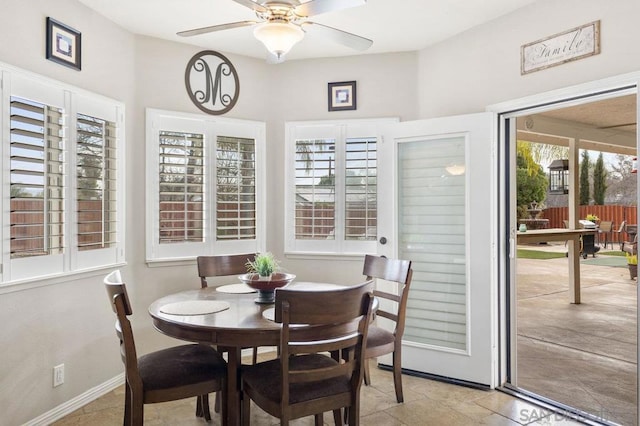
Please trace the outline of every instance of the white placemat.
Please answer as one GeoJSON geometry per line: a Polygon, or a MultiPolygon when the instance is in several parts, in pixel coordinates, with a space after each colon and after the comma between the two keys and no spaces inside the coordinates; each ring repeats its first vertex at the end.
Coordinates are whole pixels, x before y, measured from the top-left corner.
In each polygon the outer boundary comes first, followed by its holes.
{"type": "Polygon", "coordinates": [[[238,284],[233,284],[216,287],[216,291],[224,293],[241,294],[254,293],[258,290],[256,290],[243,283],[238,284]]]}
{"type": "Polygon", "coordinates": [[[273,321],[275,321],[275,308],[267,308],[269,309],[265,309],[262,313],[262,316],[267,319],[273,321]]]}
{"type": "Polygon", "coordinates": [[[173,315],[201,315],[215,313],[229,309],[230,305],[228,302],[224,301],[202,300],[198,300],[194,301],[188,301],[176,302],[165,305],[160,308],[160,312],[173,315]]]}

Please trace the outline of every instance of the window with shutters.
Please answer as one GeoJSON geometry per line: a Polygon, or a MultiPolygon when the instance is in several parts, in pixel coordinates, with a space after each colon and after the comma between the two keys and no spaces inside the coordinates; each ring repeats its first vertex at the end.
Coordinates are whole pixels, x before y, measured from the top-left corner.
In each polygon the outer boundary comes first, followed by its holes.
{"type": "Polygon", "coordinates": [[[63,139],[62,109],[12,95],[10,102],[10,253],[11,259],[58,254],[63,253],[64,225],[63,139]]]}
{"type": "Polygon", "coordinates": [[[378,120],[352,120],[324,122],[291,122],[286,124],[287,146],[287,188],[291,188],[285,195],[287,208],[286,213],[286,250],[293,253],[358,254],[375,252],[377,232],[377,147],[380,126],[397,120],[382,119],[378,120]]]}
{"type": "Polygon", "coordinates": [[[7,191],[1,199],[4,213],[0,218],[1,231],[4,249],[2,254],[1,285],[51,278],[98,268],[113,266],[124,263],[124,248],[121,242],[123,209],[121,188],[122,159],[118,155],[118,145],[122,143],[124,108],[120,103],[47,78],[13,69],[5,69],[0,63],[1,93],[8,100],[7,107],[0,106],[2,120],[9,124],[3,130],[3,169],[9,170],[1,179],[8,179],[7,191]]]}
{"type": "Polygon", "coordinates": [[[204,238],[203,232],[204,156],[204,136],[200,134],[159,130],[159,197],[158,208],[160,212],[159,219],[159,244],[168,244],[180,242],[202,242],[204,238]]]}
{"type": "Polygon", "coordinates": [[[246,239],[251,240],[256,238],[256,199],[255,158],[256,148],[254,140],[250,139],[219,136],[217,140],[216,155],[216,240],[241,240],[246,239]]]}
{"type": "Polygon", "coordinates": [[[264,153],[264,123],[233,119],[211,118],[206,116],[148,109],[147,114],[147,137],[148,149],[147,178],[149,221],[147,231],[147,259],[149,263],[187,259],[202,255],[245,253],[264,250],[264,153]]]}
{"type": "Polygon", "coordinates": [[[116,139],[116,123],[89,115],[77,114],[76,168],[77,174],[77,229],[78,237],[77,246],[79,250],[94,250],[112,247],[117,243],[117,194],[116,139]]]}

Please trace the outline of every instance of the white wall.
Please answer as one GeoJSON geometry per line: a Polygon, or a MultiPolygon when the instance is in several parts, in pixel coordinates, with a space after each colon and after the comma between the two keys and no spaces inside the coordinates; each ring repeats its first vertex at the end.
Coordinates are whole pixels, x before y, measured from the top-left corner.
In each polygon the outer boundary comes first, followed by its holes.
{"type": "MultiPolygon", "coordinates": [[[[282,259],[283,243],[284,121],[398,116],[404,120],[482,111],[487,105],[536,93],[640,69],[639,30],[634,21],[640,12],[638,0],[617,0],[613,6],[597,0],[541,0],[522,10],[420,52],[287,62],[274,66],[250,58],[228,55],[240,75],[240,100],[227,116],[267,122],[268,165],[267,188],[272,208],[268,216],[267,247],[282,259]],[[520,45],[598,19],[602,20],[602,54],[528,75],[520,76],[520,45]],[[327,82],[356,80],[358,85],[358,107],[357,111],[327,112],[327,82]]],[[[186,94],[184,86],[184,67],[198,48],[130,34],[72,0],[3,0],[3,12],[0,16],[0,61],[10,64],[123,101],[127,109],[127,226],[126,245],[128,266],[122,269],[134,303],[134,324],[141,354],[170,342],[152,329],[145,307],[159,296],[184,288],[197,288],[194,265],[149,268],[144,261],[145,216],[144,209],[144,110],[148,107],[199,113],[186,94]],[[83,68],[80,73],[44,59],[45,19],[48,15],[83,32],[83,68]]],[[[119,374],[122,370],[112,325],[113,319],[99,273],[94,278],[0,294],[0,405],[3,409],[2,424],[18,425],[36,417],[119,374]],[[66,368],[66,384],[53,390],[51,383],[51,367],[64,361],[66,368]]],[[[360,260],[317,260],[283,259],[285,266],[303,279],[334,281],[355,281],[361,278],[360,260]]]]}
{"type": "MultiPolygon", "coordinates": [[[[113,327],[114,320],[102,282],[102,273],[93,278],[78,280],[32,289],[0,293],[0,405],[2,412],[1,425],[20,425],[112,378],[122,371],[117,342],[113,327]],[[63,362],[66,368],[64,385],[52,389],[52,367],[63,362]]],[[[132,141],[131,111],[134,100],[134,36],[73,0],[2,0],[2,12],[0,16],[0,61],[33,72],[125,102],[127,109],[127,138],[132,141]],[[47,15],[82,32],[82,71],[77,71],[45,59],[45,22],[47,15]]],[[[134,236],[127,234],[127,247],[131,246],[134,236]]],[[[127,201],[130,205],[136,194],[129,193],[127,201]]],[[[135,165],[128,162],[129,171],[135,165]]]]}
{"type": "MultiPolygon", "coordinates": [[[[283,261],[283,266],[296,273],[299,279],[355,282],[361,278],[361,259],[342,262],[337,269],[334,260],[329,263],[290,260],[283,256],[283,240],[284,124],[286,120],[314,120],[397,116],[405,120],[416,118],[417,99],[415,89],[417,53],[401,53],[384,55],[368,55],[337,59],[322,59],[307,61],[294,61],[268,66],[264,61],[235,55],[227,55],[238,72],[240,83],[240,95],[236,106],[225,116],[267,122],[267,191],[270,209],[267,218],[267,248],[283,261]],[[356,111],[328,112],[327,99],[327,82],[357,80],[358,106],[356,111]]],[[[193,55],[203,49],[146,37],[138,37],[136,49],[136,94],[135,123],[144,122],[144,108],[156,108],[202,114],[189,99],[184,86],[184,72],[186,65],[193,55]]],[[[136,267],[134,272],[170,289],[197,287],[194,265],[145,268],[144,263],[144,241],[142,233],[129,257],[136,267]],[[176,282],[166,275],[167,270],[184,274],[185,280],[176,282]]],[[[144,170],[139,168],[133,172],[130,189],[137,193],[144,191],[144,170]]],[[[144,141],[144,128],[139,126],[135,130],[136,149],[133,157],[143,161],[144,149],[137,141],[144,141]]],[[[144,230],[144,215],[136,215],[129,224],[131,229],[144,230]]],[[[144,303],[150,302],[152,294],[142,295],[144,303]]],[[[136,202],[142,209],[142,199],[136,202]]]]}
{"type": "Polygon", "coordinates": [[[444,116],[483,111],[487,105],[520,98],[530,95],[617,75],[640,70],[640,26],[636,25],[640,11],[640,3],[636,0],[620,0],[610,3],[594,0],[539,0],[530,5],[485,25],[479,26],[456,37],[421,51],[419,57],[419,114],[421,118],[444,116]],[[520,46],[576,27],[597,20],[601,20],[601,54],[525,75],[520,75],[520,46]]]}
{"type": "MultiPolygon", "coordinates": [[[[12,13],[0,15],[0,33],[7,42],[0,44],[0,61],[122,101],[126,104],[126,133],[127,189],[126,236],[127,266],[122,268],[134,306],[133,320],[140,354],[168,344],[171,340],[154,331],[146,309],[150,302],[165,294],[200,285],[195,273],[195,265],[148,267],[144,261],[145,215],[144,149],[145,107],[201,113],[189,100],[184,85],[184,72],[187,62],[199,49],[192,46],[132,35],[72,0],[36,1],[4,0],[5,9],[12,13]],[[82,32],[82,71],[78,72],[46,60],[44,56],[45,20],[48,15],[82,32]]],[[[0,352],[0,407],[5,408],[2,424],[17,425],[33,419],[105,382],[122,372],[113,324],[114,320],[101,282],[106,271],[93,277],[29,289],[5,289],[0,292],[0,346],[6,349],[0,352]],[[52,389],[52,366],[65,363],[65,385],[52,389]]],[[[241,87],[240,98],[228,117],[265,121],[268,129],[268,189],[273,209],[268,218],[267,246],[282,258],[284,130],[284,120],[300,120],[397,116],[408,120],[416,117],[417,99],[415,92],[417,53],[398,54],[293,62],[273,66],[252,58],[228,55],[239,73],[241,87]],[[356,80],[358,84],[358,111],[328,113],[327,108],[327,82],[356,80]]],[[[303,278],[333,281],[358,281],[361,277],[361,260],[353,260],[340,267],[326,267],[325,262],[299,262],[285,266],[303,278]]]]}

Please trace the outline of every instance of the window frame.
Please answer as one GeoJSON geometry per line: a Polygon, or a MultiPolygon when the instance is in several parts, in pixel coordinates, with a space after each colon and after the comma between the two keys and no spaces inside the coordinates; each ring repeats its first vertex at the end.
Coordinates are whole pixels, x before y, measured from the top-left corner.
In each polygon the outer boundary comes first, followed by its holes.
{"type": "MultiPolygon", "coordinates": [[[[346,173],[345,167],[346,161],[346,147],[347,139],[362,138],[376,138],[376,144],[381,144],[383,140],[382,136],[386,127],[398,122],[398,118],[382,118],[378,119],[321,120],[313,121],[293,121],[285,123],[285,247],[285,254],[296,256],[360,256],[367,253],[375,253],[377,249],[377,240],[366,241],[345,239],[346,173]],[[301,139],[331,139],[335,139],[335,176],[334,239],[320,240],[310,240],[296,239],[295,221],[296,199],[296,142],[301,139]]],[[[380,168],[381,158],[377,157],[376,168],[380,168]]]]}
{"type": "Polygon", "coordinates": [[[125,264],[125,247],[123,239],[125,231],[125,187],[124,182],[125,108],[123,103],[43,76],[0,63],[0,121],[3,141],[0,145],[0,155],[3,167],[0,182],[4,196],[0,198],[3,210],[0,220],[0,233],[2,240],[2,267],[0,271],[0,288],[2,292],[19,284],[40,282],[44,284],[58,282],[58,278],[106,269],[125,264]],[[14,97],[62,109],[61,130],[63,151],[62,155],[63,219],[63,253],[54,255],[47,254],[11,259],[11,196],[11,99],[14,97]],[[92,114],[101,119],[114,122],[116,130],[115,140],[116,206],[116,240],[113,246],[105,249],[83,251],[78,248],[77,199],[78,178],[76,173],[77,113],[92,114]]]}
{"type": "Polygon", "coordinates": [[[217,117],[147,108],[146,113],[146,242],[146,263],[151,266],[159,263],[189,261],[200,255],[234,254],[265,251],[266,221],[265,195],[266,183],[266,145],[265,140],[266,126],[264,122],[217,117]],[[166,244],[159,244],[159,163],[159,131],[169,131],[189,133],[200,133],[204,135],[204,192],[205,196],[204,211],[204,241],[166,244]],[[216,240],[216,152],[218,136],[223,136],[254,139],[255,146],[256,235],[254,239],[225,240],[216,240]]]}

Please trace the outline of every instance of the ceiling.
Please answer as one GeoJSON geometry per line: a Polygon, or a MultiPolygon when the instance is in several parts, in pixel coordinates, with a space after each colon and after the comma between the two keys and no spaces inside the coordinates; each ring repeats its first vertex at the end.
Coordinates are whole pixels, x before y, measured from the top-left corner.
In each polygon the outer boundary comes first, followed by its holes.
{"type": "MultiPolygon", "coordinates": [[[[313,33],[314,26],[304,27],[309,33],[287,54],[286,61],[304,59],[420,50],[474,27],[492,20],[535,2],[535,0],[367,0],[364,5],[313,16],[309,20],[359,35],[373,40],[373,46],[364,52],[358,52],[323,38],[321,34],[313,33]]],[[[231,0],[78,0],[83,4],[133,33],[192,45],[207,49],[264,59],[268,57],[266,49],[253,35],[253,27],[245,27],[185,38],[175,35],[180,31],[239,21],[256,20],[256,15],[252,10],[231,0]]],[[[540,142],[567,145],[567,137],[578,137],[598,142],[598,146],[619,153],[635,153],[636,139],[636,95],[602,100],[581,105],[553,110],[517,119],[519,136],[540,142]]],[[[337,3],[342,0],[317,0],[337,3]]],[[[266,0],[253,0],[263,5],[266,0]]],[[[298,0],[303,4],[310,0],[298,0]]]]}
{"type": "MultiPolygon", "coordinates": [[[[368,38],[373,40],[373,46],[363,53],[368,54],[419,50],[535,2],[534,0],[369,0],[364,5],[313,16],[309,20],[368,38]]],[[[257,19],[255,13],[250,9],[230,0],[78,0],[83,4],[133,33],[194,45],[207,49],[266,59],[267,53],[263,45],[253,37],[253,27],[238,28],[186,38],[176,36],[177,32],[197,28],[233,22],[257,19]]],[[[346,56],[362,53],[324,39],[321,35],[313,32],[314,27],[310,26],[303,40],[295,46],[287,56],[287,60],[346,56]]],[[[266,0],[256,0],[262,4],[266,0]]],[[[303,4],[309,0],[300,0],[303,4]]]]}
{"type": "Polygon", "coordinates": [[[547,111],[541,113],[519,117],[517,121],[518,139],[556,145],[568,146],[570,137],[580,140],[580,148],[599,151],[630,155],[636,155],[637,135],[637,103],[636,94],[615,97],[547,111]]]}

